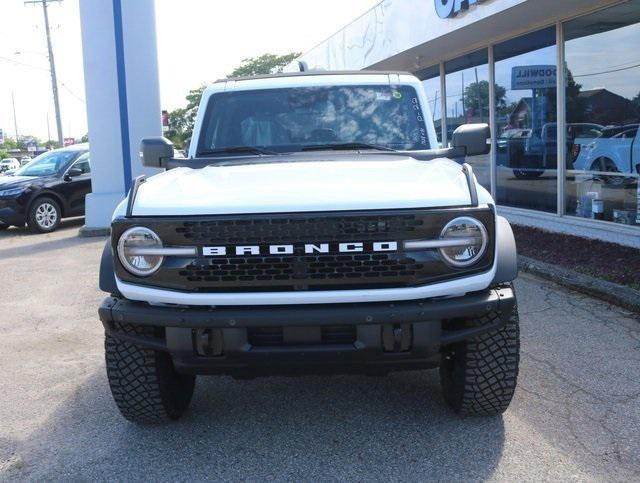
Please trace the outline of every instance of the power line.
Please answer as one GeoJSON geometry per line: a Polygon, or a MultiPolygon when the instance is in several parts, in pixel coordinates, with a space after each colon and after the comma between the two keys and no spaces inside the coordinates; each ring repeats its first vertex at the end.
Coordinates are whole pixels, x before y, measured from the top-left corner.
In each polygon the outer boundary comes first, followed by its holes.
{"type": "Polygon", "coordinates": [[[86,100],[79,95],[75,93],[63,82],[61,82],[60,85],[72,96],[81,102],[86,104],[86,100]]]}
{"type": "Polygon", "coordinates": [[[581,78],[585,77],[601,75],[609,73],[614,73],[632,69],[635,68],[640,67],[640,64],[636,64],[634,65],[622,68],[609,70],[600,72],[591,73],[587,74],[573,75],[574,78],[581,78]]]}
{"type": "Polygon", "coordinates": [[[30,64],[24,63],[7,57],[1,56],[0,55],[0,60],[3,60],[16,65],[32,68],[49,72],[49,69],[48,69],[30,64]]]}

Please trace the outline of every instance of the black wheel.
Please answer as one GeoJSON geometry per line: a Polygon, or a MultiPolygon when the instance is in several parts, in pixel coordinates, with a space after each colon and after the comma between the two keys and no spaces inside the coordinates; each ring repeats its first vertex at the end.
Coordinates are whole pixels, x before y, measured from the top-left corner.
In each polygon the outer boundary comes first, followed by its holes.
{"type": "MultiPolygon", "coordinates": [[[[515,308],[506,326],[496,331],[482,335],[464,342],[452,345],[443,355],[440,367],[440,379],[445,399],[455,412],[462,415],[477,415],[490,416],[503,413],[509,406],[516,388],[519,364],[519,325],[517,308],[515,308]]],[[[493,313],[481,318],[464,321],[464,327],[472,327],[492,323],[500,315],[493,313]]]]}
{"type": "MultiPolygon", "coordinates": [[[[615,163],[611,159],[602,157],[594,161],[591,167],[591,171],[594,171],[604,173],[620,173],[615,163]]],[[[596,176],[606,184],[614,186],[621,186],[627,184],[628,180],[623,176],[612,174],[611,176],[603,175],[596,176]]]]}
{"type": "Polygon", "coordinates": [[[515,177],[519,179],[534,179],[538,178],[542,176],[545,170],[529,169],[514,169],[513,172],[515,177]]]}
{"type": "Polygon", "coordinates": [[[46,233],[53,232],[59,225],[61,218],[61,209],[57,201],[48,197],[43,197],[35,200],[30,208],[27,223],[31,231],[35,233],[46,233]]]}
{"type": "MultiPolygon", "coordinates": [[[[189,406],[195,386],[195,376],[177,374],[170,356],[167,353],[141,347],[106,335],[105,342],[106,366],[109,383],[113,397],[122,415],[130,421],[144,424],[164,422],[180,418],[189,406]]],[[[156,329],[149,327],[138,327],[122,324],[117,328],[132,335],[157,336],[156,329]]]]}

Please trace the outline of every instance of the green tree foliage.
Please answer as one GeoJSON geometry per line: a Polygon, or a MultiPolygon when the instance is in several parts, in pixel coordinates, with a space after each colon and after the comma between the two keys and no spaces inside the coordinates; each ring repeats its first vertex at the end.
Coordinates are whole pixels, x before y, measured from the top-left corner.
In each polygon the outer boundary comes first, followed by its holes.
{"type": "MultiPolygon", "coordinates": [[[[169,129],[167,136],[176,146],[180,148],[184,147],[187,140],[191,137],[198,107],[204,90],[207,85],[202,85],[194,89],[190,90],[186,98],[187,103],[186,107],[176,109],[169,113],[169,129]]],[[[254,58],[244,59],[240,66],[233,70],[227,77],[240,77],[253,76],[281,72],[284,67],[296,58],[301,55],[298,51],[280,56],[268,53],[254,58]]]]}
{"type": "Polygon", "coordinates": [[[586,115],[586,101],[582,98],[580,96],[582,85],[576,82],[570,70],[567,73],[566,102],[566,114],[568,122],[588,122],[592,121],[586,115]]]}
{"type": "MultiPolygon", "coordinates": [[[[465,89],[464,96],[464,107],[465,111],[471,111],[476,116],[485,118],[489,118],[489,82],[485,80],[469,84],[465,89]]],[[[499,111],[506,109],[506,88],[496,84],[495,86],[496,106],[499,111]]]]}
{"type": "Polygon", "coordinates": [[[0,147],[1,148],[5,150],[18,149],[20,148],[18,142],[13,138],[11,138],[5,137],[4,142],[0,147]]]}
{"type": "Polygon", "coordinates": [[[284,67],[302,54],[298,52],[294,52],[292,53],[280,56],[268,53],[254,58],[243,59],[242,64],[233,71],[228,77],[244,77],[262,75],[277,72],[281,72],[284,67]]]}
{"type": "Polygon", "coordinates": [[[632,102],[639,114],[640,114],[640,91],[632,100],[632,102]]]}

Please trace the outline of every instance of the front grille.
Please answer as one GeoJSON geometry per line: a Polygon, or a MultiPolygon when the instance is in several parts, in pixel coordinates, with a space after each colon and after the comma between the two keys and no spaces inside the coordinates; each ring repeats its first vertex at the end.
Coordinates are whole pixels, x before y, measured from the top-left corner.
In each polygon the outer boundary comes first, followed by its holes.
{"type": "Polygon", "coordinates": [[[257,282],[272,283],[287,283],[298,284],[297,280],[325,281],[353,280],[357,279],[364,280],[412,277],[425,266],[413,259],[389,254],[358,254],[346,255],[319,255],[315,256],[273,257],[226,258],[198,259],[179,272],[179,276],[192,283],[203,282],[232,282],[240,285],[245,284],[249,285],[257,282]]]}
{"type": "Polygon", "coordinates": [[[147,226],[158,234],[166,246],[197,246],[201,255],[182,258],[169,256],[156,273],[146,278],[135,277],[126,271],[116,258],[116,273],[121,280],[142,285],[193,292],[250,292],[334,290],[409,287],[453,279],[488,270],[493,263],[494,247],[494,215],[490,209],[464,209],[408,210],[307,214],[230,215],[209,217],[173,218],[119,218],[112,227],[114,250],[120,235],[132,225],[147,226]],[[484,223],[490,236],[490,242],[485,255],[479,263],[470,269],[453,268],[445,263],[437,250],[403,251],[403,241],[437,238],[445,225],[457,216],[474,216],[484,223]],[[236,256],[233,247],[242,245],[294,245],[294,252],[289,255],[267,255],[268,249],[259,255],[236,256]],[[227,253],[235,255],[207,257],[201,254],[205,246],[227,247],[227,253]],[[363,252],[339,253],[336,244],[363,242],[363,252]],[[374,252],[372,242],[392,242],[398,242],[398,251],[374,252]],[[329,253],[305,253],[304,244],[324,244],[330,244],[329,253]]]}
{"type": "Polygon", "coordinates": [[[269,347],[303,345],[352,345],[357,339],[357,327],[353,325],[351,326],[333,326],[301,328],[286,328],[280,327],[258,328],[251,328],[247,329],[247,339],[250,345],[257,347],[269,347]]]}
{"type": "Polygon", "coordinates": [[[405,215],[361,215],[349,217],[342,216],[304,217],[283,217],[236,219],[228,219],[185,222],[175,228],[175,232],[184,239],[186,243],[208,243],[212,240],[228,240],[234,243],[262,243],[280,239],[285,234],[290,240],[325,240],[340,241],[349,240],[361,235],[377,236],[398,233],[409,235],[424,225],[424,220],[412,214],[405,215]]]}

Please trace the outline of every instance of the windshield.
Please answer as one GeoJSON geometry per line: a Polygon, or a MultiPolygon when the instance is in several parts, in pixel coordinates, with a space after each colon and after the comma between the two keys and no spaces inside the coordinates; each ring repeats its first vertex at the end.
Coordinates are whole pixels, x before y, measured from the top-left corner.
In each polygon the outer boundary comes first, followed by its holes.
{"type": "Polygon", "coordinates": [[[43,154],[37,157],[15,172],[15,176],[33,176],[37,177],[42,176],[48,176],[56,174],[64,169],[69,163],[73,159],[80,153],[77,151],[52,151],[43,154]]]}
{"type": "Polygon", "coordinates": [[[394,150],[429,150],[429,142],[420,104],[415,89],[409,86],[363,85],[350,86],[304,87],[227,92],[213,95],[208,103],[198,147],[198,155],[224,154],[225,148],[254,147],[273,152],[293,152],[315,147],[363,148],[367,145],[394,150]]]}

